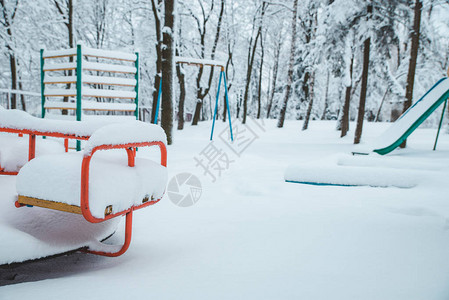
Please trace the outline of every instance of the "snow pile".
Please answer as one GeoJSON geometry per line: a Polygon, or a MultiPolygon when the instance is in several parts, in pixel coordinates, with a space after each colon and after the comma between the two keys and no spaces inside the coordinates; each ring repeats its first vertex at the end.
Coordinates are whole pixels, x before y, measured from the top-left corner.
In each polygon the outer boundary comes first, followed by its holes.
{"type": "Polygon", "coordinates": [[[159,141],[166,144],[166,136],[164,131],[161,127],[154,124],[145,123],[140,121],[131,121],[126,123],[116,124],[111,124],[103,127],[96,131],[90,138],[84,150],[85,155],[89,155],[94,148],[101,145],[118,145],[132,143],[154,142],[159,141]]]}
{"type": "Polygon", "coordinates": [[[100,223],[91,223],[85,220],[82,215],[68,213],[36,207],[31,208],[25,207],[19,209],[15,207],[13,203],[16,198],[15,184],[16,180],[16,176],[1,176],[0,189],[2,192],[2,198],[0,202],[0,239],[2,247],[0,247],[0,265],[8,263],[19,262],[31,259],[35,259],[69,251],[83,247],[88,246],[96,241],[102,240],[114,233],[121,219],[117,218],[100,223]]]}
{"type": "MultiPolygon", "coordinates": [[[[142,158],[136,158],[135,167],[127,167],[127,155],[125,150],[116,150],[95,154],[91,161],[89,177],[89,204],[93,217],[104,218],[105,208],[111,204],[115,213],[125,210],[134,205],[141,205],[144,198],[157,199],[161,198],[165,190],[167,179],[167,172],[165,167],[148,159],[142,158]]],[[[32,160],[23,167],[17,176],[17,191],[19,195],[80,206],[81,174],[81,165],[84,155],[77,153],[68,153],[59,155],[45,156],[32,160]]]]}
{"type": "Polygon", "coordinates": [[[401,158],[372,156],[352,156],[346,155],[338,155],[319,161],[290,166],[285,170],[284,179],[289,182],[318,185],[364,186],[381,187],[389,187],[410,188],[414,187],[428,178],[437,177],[441,176],[440,172],[436,172],[444,167],[439,166],[434,163],[415,162],[401,158]]]}

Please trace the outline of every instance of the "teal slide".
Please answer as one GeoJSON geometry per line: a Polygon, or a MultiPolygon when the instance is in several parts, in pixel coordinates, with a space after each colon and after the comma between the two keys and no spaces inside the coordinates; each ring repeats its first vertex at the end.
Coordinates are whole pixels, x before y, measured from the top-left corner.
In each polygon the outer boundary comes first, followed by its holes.
{"type": "Polygon", "coordinates": [[[402,114],[400,118],[387,129],[371,146],[372,151],[382,155],[389,153],[395,149],[422,123],[443,103],[449,98],[449,78],[446,77],[441,79],[421,98],[402,114]]]}

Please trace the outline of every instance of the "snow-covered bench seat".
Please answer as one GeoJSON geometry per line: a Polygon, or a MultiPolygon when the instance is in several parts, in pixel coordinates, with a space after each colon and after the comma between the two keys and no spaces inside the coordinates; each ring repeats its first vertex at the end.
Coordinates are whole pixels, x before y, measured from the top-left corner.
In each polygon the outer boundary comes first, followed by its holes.
{"type": "Polygon", "coordinates": [[[18,198],[16,202],[16,207],[29,206],[36,206],[78,214],[82,214],[85,219],[92,223],[99,223],[125,214],[125,239],[123,245],[109,245],[99,242],[84,251],[89,253],[106,256],[119,256],[126,252],[131,242],[133,211],[157,203],[163,195],[167,181],[166,163],[167,159],[166,146],[166,137],[164,131],[156,125],[137,121],[107,125],[94,132],[87,142],[83,152],[38,157],[33,159],[22,168],[17,176],[17,184],[18,198]],[[158,146],[160,150],[160,164],[143,157],[136,158],[137,147],[142,147],[158,146]]]}
{"type": "MultiPolygon", "coordinates": [[[[101,219],[110,214],[115,214],[128,209],[133,206],[138,206],[148,201],[154,201],[163,197],[167,178],[167,172],[164,166],[145,158],[136,158],[135,167],[128,167],[127,162],[127,156],[125,151],[116,152],[114,153],[99,153],[92,159],[89,172],[89,208],[93,217],[101,219]]],[[[20,171],[17,177],[17,191],[19,195],[19,202],[24,204],[42,206],[82,214],[81,207],[81,167],[84,153],[67,153],[36,158],[25,165],[20,171]]]]}
{"type": "Polygon", "coordinates": [[[138,121],[133,121],[120,124],[113,124],[105,126],[94,132],[88,141],[83,152],[62,154],[35,158],[24,166],[17,176],[18,205],[32,205],[83,214],[88,221],[99,222],[115,216],[124,214],[129,210],[158,201],[164,193],[167,180],[166,163],[165,134],[159,126],[138,121]],[[147,158],[135,158],[135,147],[159,146],[161,153],[161,162],[157,163],[147,158]],[[94,156],[95,151],[112,149],[112,151],[102,151],[94,156]]]}

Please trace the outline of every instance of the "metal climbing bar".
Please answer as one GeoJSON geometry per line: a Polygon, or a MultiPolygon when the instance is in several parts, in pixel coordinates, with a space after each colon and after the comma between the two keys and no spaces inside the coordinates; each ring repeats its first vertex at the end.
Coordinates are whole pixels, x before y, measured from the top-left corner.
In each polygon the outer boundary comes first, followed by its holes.
{"type": "Polygon", "coordinates": [[[220,91],[221,83],[223,75],[223,71],[221,71],[220,74],[219,80],[216,97],[215,107],[214,111],[212,127],[211,131],[210,140],[214,139],[213,138],[213,136],[215,121],[218,107],[218,103],[220,91]]]}
{"type": "Polygon", "coordinates": [[[159,87],[157,101],[156,111],[155,113],[154,124],[157,124],[159,110],[161,98],[162,88],[162,78],[160,78],[160,82],[159,87]]]}
{"type": "Polygon", "coordinates": [[[442,124],[442,122],[444,118],[444,112],[445,112],[448,100],[447,98],[445,102],[444,103],[444,104],[440,120],[439,124],[435,141],[433,149],[435,151],[436,149],[439,136],[440,131],[442,124]]]}

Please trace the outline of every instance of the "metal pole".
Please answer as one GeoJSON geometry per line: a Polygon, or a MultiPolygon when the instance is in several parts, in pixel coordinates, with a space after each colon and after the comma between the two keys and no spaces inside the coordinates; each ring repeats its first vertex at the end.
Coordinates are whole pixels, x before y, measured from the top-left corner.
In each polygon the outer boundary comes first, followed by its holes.
{"type": "Polygon", "coordinates": [[[138,121],[139,117],[138,108],[138,103],[139,85],[139,53],[137,52],[135,52],[136,58],[135,65],[136,69],[135,78],[136,82],[135,89],[136,96],[135,101],[136,108],[135,112],[135,116],[138,121]]]}
{"type": "Polygon", "coordinates": [[[40,67],[41,85],[41,117],[44,118],[45,116],[45,97],[44,92],[45,88],[44,79],[45,74],[44,71],[44,62],[43,55],[44,49],[40,49],[40,67]]]}
{"type": "Polygon", "coordinates": [[[222,73],[224,74],[224,78],[225,94],[226,103],[227,107],[229,123],[230,133],[231,137],[231,141],[233,141],[233,135],[232,128],[231,117],[229,104],[228,93],[227,83],[226,78],[226,74],[224,70],[222,68],[222,73]]]}
{"type": "MultiPolygon", "coordinates": [[[[76,90],[77,88],[76,101],[76,119],[77,121],[81,121],[82,113],[82,84],[83,86],[82,79],[82,47],[81,45],[77,45],[77,67],[76,69],[77,75],[76,90]]],[[[77,151],[81,151],[81,141],[77,140],[76,147],[77,151]]]]}
{"type": "Polygon", "coordinates": [[[159,108],[160,104],[162,88],[162,78],[160,78],[160,83],[158,93],[157,103],[155,115],[154,124],[157,124],[159,108]]]}
{"type": "Polygon", "coordinates": [[[438,129],[433,149],[435,152],[437,144],[442,123],[444,117],[444,113],[446,108],[448,99],[446,99],[444,103],[444,104],[440,120],[438,129]]]}
{"type": "Polygon", "coordinates": [[[213,138],[214,127],[215,123],[216,115],[218,107],[218,102],[220,91],[221,84],[223,72],[224,71],[220,72],[220,76],[218,86],[216,98],[215,109],[214,108],[213,122],[211,132],[210,140],[214,139],[213,138]]]}

